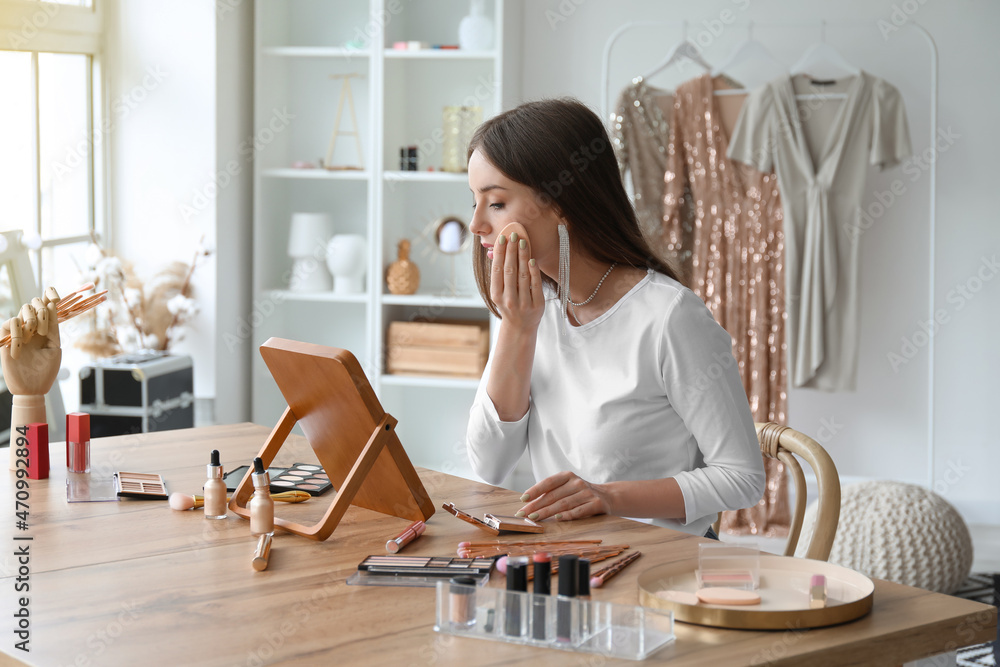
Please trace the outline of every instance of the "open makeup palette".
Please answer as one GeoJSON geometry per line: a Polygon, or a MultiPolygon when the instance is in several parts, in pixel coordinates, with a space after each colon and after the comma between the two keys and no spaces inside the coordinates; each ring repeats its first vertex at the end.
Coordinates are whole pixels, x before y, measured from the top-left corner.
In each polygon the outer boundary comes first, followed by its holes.
{"type": "MultiPolygon", "coordinates": [[[[268,469],[270,476],[270,488],[273,493],[296,490],[303,491],[314,497],[321,495],[333,488],[328,475],[319,464],[296,463],[288,468],[273,466],[268,469]]],[[[243,477],[248,474],[249,466],[240,466],[225,474],[224,478],[229,492],[235,491],[243,477]]]]}

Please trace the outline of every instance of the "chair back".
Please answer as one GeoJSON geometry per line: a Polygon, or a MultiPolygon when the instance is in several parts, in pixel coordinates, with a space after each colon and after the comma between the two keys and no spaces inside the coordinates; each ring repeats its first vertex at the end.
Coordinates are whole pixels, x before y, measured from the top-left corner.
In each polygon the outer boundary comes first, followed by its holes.
{"type": "MultiPolygon", "coordinates": [[[[801,532],[806,506],[806,484],[803,470],[795,456],[801,457],[811,466],[816,476],[818,485],[818,508],[815,527],[809,544],[804,554],[805,558],[825,561],[829,557],[838,527],[841,502],[841,490],[838,472],[832,459],[819,443],[799,431],[771,422],[754,424],[763,456],[777,459],[785,464],[794,481],[795,489],[795,502],[784,556],[794,556],[801,532]]],[[[719,520],[713,527],[719,533],[719,520]]]]}

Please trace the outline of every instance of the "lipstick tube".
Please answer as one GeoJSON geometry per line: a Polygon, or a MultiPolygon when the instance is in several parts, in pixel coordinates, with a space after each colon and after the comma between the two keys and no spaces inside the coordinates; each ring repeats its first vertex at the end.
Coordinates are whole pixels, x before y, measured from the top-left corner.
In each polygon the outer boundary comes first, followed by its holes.
{"type": "Polygon", "coordinates": [[[66,419],[66,440],[67,454],[66,458],[67,468],[70,472],[81,473],[90,473],[90,414],[80,412],[67,414],[66,419]]]}
{"type": "Polygon", "coordinates": [[[533,579],[532,616],[532,637],[537,640],[547,641],[546,598],[551,594],[551,556],[547,553],[533,554],[533,579]]]}
{"type": "Polygon", "coordinates": [[[386,543],[386,549],[388,553],[397,553],[416,538],[423,534],[426,528],[424,521],[416,521],[409,526],[401,533],[386,543]]]}

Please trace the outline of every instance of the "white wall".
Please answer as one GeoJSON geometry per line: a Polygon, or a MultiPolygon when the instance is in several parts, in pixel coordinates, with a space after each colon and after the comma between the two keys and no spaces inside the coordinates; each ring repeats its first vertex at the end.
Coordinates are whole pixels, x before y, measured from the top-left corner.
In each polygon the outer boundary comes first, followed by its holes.
{"type": "MultiPolygon", "coordinates": [[[[166,3],[155,0],[110,0],[106,3],[107,33],[108,94],[115,124],[110,136],[109,211],[112,247],[119,256],[136,264],[138,275],[148,277],[173,260],[189,262],[203,235],[208,248],[216,246],[216,223],[214,183],[216,159],[216,33],[216,4],[199,0],[182,0],[166,3]]],[[[199,266],[192,282],[201,312],[187,328],[186,338],[173,349],[193,356],[195,371],[195,395],[199,397],[215,396],[216,261],[213,256],[199,266]]]]}
{"type": "Polygon", "coordinates": [[[254,352],[247,330],[241,323],[248,321],[251,311],[252,275],[252,166],[246,155],[247,142],[253,133],[252,113],[253,101],[253,3],[229,0],[217,3],[216,30],[216,171],[225,171],[230,182],[219,188],[216,202],[217,252],[215,371],[216,382],[215,418],[218,423],[231,423],[249,420],[251,393],[251,356],[254,352]]]}
{"type": "MultiPolygon", "coordinates": [[[[902,352],[902,338],[921,342],[920,323],[928,318],[928,174],[924,169],[912,184],[901,170],[871,176],[867,206],[895,180],[903,179],[907,189],[862,239],[862,360],[857,393],[835,395],[795,389],[790,394],[790,424],[823,440],[845,476],[898,479],[934,485],[973,522],[1000,523],[1000,494],[993,480],[1000,465],[1000,450],[992,418],[998,394],[993,379],[1000,366],[994,332],[1000,329],[997,270],[984,260],[1000,254],[1000,232],[993,204],[996,134],[994,115],[1000,96],[993,64],[1000,54],[992,33],[1000,21],[1000,5],[986,2],[937,3],[924,0],[849,0],[839,4],[766,0],[659,1],[534,0],[523,4],[521,84],[524,99],[571,94],[599,109],[602,53],[610,33],[627,20],[689,20],[689,34],[699,39],[710,62],[719,62],[745,35],[747,20],[756,21],[755,34],[787,63],[818,36],[820,18],[829,19],[828,40],[859,65],[897,85],[905,95],[915,150],[922,151],[930,144],[928,49],[914,30],[882,32],[895,21],[913,20],[928,28],[940,52],[939,128],[956,136],[938,158],[935,307],[944,310],[948,320],[937,332],[933,387],[928,386],[929,346],[919,346],[912,358],[894,370],[886,355],[902,352]],[[932,467],[929,452],[927,395],[935,395],[932,467]],[[964,285],[980,290],[968,300],[955,291],[964,285]],[[810,21],[812,30],[775,24],[810,21]],[[849,30],[836,21],[861,22],[849,30]]],[[[247,87],[251,76],[249,3],[229,2],[239,12],[217,14],[213,3],[185,0],[167,5],[149,0],[108,0],[110,99],[132,103],[111,136],[111,214],[115,249],[128,259],[146,260],[152,269],[171,259],[187,260],[202,233],[210,245],[222,245],[217,260],[200,268],[195,280],[202,312],[181,348],[196,357],[196,395],[219,398],[220,421],[238,421],[246,416],[249,349],[231,349],[219,342],[249,309],[249,182],[236,177],[234,184],[217,190],[216,174],[251,126],[247,87]]],[[[677,26],[663,34],[648,31],[619,50],[612,72],[612,92],[659,61],[680,34],[677,26]]],[[[655,82],[672,86],[698,73],[690,69],[663,73],[655,82]]]]}
{"type": "MultiPolygon", "coordinates": [[[[897,479],[933,485],[974,523],[1000,523],[1000,491],[995,481],[1000,465],[1000,442],[995,421],[1000,353],[995,341],[1000,322],[998,266],[985,261],[1000,256],[1000,234],[995,205],[997,128],[994,116],[1000,102],[997,73],[989,63],[1000,62],[1000,49],[993,34],[1000,21],[1000,4],[984,2],[930,2],[926,0],[848,0],[844,2],[745,0],[597,2],[593,0],[544,0],[525,3],[522,84],[524,100],[572,94],[599,110],[601,61],[605,42],[614,30],[629,20],[689,21],[689,35],[700,39],[707,60],[719,64],[734,45],[746,38],[747,21],[755,21],[754,34],[788,65],[819,35],[819,19],[828,19],[827,40],[859,66],[898,85],[906,100],[915,152],[923,152],[930,143],[928,48],[915,30],[891,30],[894,24],[913,20],[928,28],[940,51],[939,129],[956,136],[938,158],[935,308],[944,311],[947,322],[938,329],[935,345],[933,462],[931,466],[927,414],[929,346],[921,344],[920,323],[929,317],[928,172],[921,169],[914,182],[901,170],[870,177],[866,205],[900,178],[907,189],[862,237],[862,345],[858,392],[831,394],[799,389],[790,391],[790,424],[823,440],[844,476],[897,479]],[[912,358],[893,368],[887,355],[903,352],[903,337],[918,344],[912,358]],[[979,292],[967,299],[954,290],[965,284],[979,292]],[[811,21],[813,29],[768,24],[811,21]],[[857,21],[861,24],[849,29],[836,21],[857,21]]],[[[661,33],[640,31],[617,50],[612,70],[612,96],[633,76],[652,69],[680,37],[679,25],[661,33]]],[[[692,69],[664,73],[653,82],[672,86],[699,73],[692,69]]]]}

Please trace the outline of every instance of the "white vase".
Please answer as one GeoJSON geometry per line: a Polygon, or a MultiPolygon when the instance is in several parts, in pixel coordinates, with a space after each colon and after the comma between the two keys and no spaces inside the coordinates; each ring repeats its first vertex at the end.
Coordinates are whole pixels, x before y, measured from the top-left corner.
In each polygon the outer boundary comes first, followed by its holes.
{"type": "Polygon", "coordinates": [[[494,28],[493,21],[486,15],[485,0],[471,0],[470,14],[462,19],[459,26],[459,45],[461,49],[475,51],[487,51],[492,49],[494,45],[494,28]]]}
{"type": "Polygon", "coordinates": [[[333,277],[333,293],[338,294],[357,294],[365,292],[365,276],[367,271],[368,259],[367,243],[365,237],[358,235],[342,234],[333,236],[330,240],[327,249],[327,265],[333,277]]]}

